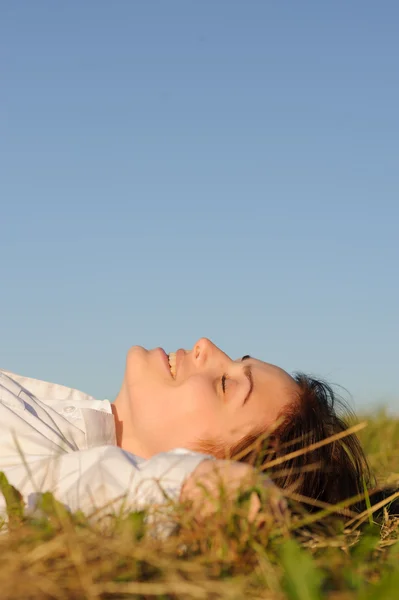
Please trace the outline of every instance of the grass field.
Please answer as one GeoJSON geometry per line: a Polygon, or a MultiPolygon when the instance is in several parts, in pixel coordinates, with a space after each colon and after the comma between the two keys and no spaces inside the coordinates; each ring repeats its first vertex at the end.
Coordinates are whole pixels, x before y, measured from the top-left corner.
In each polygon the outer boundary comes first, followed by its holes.
{"type": "MultiPolygon", "coordinates": [[[[10,500],[10,528],[0,536],[0,600],[25,600],[43,598],[68,599],[120,599],[124,598],[191,599],[269,599],[314,600],[325,598],[332,600],[368,600],[399,599],[399,520],[385,508],[377,520],[371,514],[345,523],[339,518],[329,515],[312,522],[306,514],[298,514],[279,527],[269,519],[266,506],[264,526],[260,529],[248,523],[244,516],[246,506],[237,504],[231,511],[222,505],[215,516],[202,525],[197,524],[189,510],[176,509],[173,514],[179,528],[165,540],[154,534],[154,528],[144,524],[144,513],[132,513],[126,518],[111,518],[100,524],[90,525],[82,515],[69,516],[49,497],[44,497],[42,518],[24,519],[19,502],[10,500]]],[[[367,419],[368,425],[359,434],[379,483],[399,487],[399,419],[389,418],[382,412],[367,419]]]]}

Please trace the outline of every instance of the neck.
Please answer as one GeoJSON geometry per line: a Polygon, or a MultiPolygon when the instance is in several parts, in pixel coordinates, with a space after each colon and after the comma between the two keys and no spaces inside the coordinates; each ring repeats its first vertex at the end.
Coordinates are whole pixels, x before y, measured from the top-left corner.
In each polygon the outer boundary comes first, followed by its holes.
{"type": "Polygon", "coordinates": [[[147,458],[146,452],[141,446],[133,430],[133,421],[130,400],[124,381],[121,389],[117,397],[111,406],[115,421],[117,446],[137,456],[147,458]]]}

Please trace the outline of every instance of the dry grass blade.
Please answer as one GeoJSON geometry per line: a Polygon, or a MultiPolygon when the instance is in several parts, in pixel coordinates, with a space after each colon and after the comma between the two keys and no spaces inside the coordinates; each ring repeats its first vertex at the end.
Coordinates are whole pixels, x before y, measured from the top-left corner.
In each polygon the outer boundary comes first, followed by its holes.
{"type": "Polygon", "coordinates": [[[362,521],[391,502],[397,498],[399,498],[399,490],[378,503],[375,504],[368,509],[357,515],[349,522],[347,524],[348,528],[357,521],[361,522],[362,521]]]}
{"type": "Polygon", "coordinates": [[[363,429],[367,426],[367,422],[363,422],[349,428],[344,431],[317,442],[306,447],[277,458],[274,460],[270,461],[262,467],[262,470],[266,470],[270,468],[283,463],[289,460],[313,451],[321,447],[332,443],[337,440],[342,439],[363,429]]]}
{"type": "Polygon", "coordinates": [[[28,566],[33,564],[39,561],[43,561],[50,557],[61,556],[59,555],[65,554],[66,534],[59,534],[58,536],[46,542],[45,540],[42,544],[37,546],[32,550],[24,555],[24,563],[28,566]]]}
{"type": "MultiPolygon", "coordinates": [[[[332,512],[336,512],[336,506],[311,498],[302,495],[294,492],[287,491],[284,493],[285,497],[286,497],[303,504],[315,507],[316,508],[324,509],[328,510],[332,512]]],[[[354,517],[358,514],[354,512],[347,508],[348,504],[339,509],[341,514],[345,516],[350,516],[354,517]]],[[[354,502],[357,502],[357,498],[354,502]]]]}
{"type": "Polygon", "coordinates": [[[97,594],[100,596],[105,594],[119,597],[123,594],[129,594],[151,596],[166,596],[172,594],[177,594],[182,595],[186,598],[197,598],[200,600],[208,598],[208,592],[198,584],[186,582],[132,582],[123,584],[115,583],[108,583],[96,585],[95,589],[97,594]]]}

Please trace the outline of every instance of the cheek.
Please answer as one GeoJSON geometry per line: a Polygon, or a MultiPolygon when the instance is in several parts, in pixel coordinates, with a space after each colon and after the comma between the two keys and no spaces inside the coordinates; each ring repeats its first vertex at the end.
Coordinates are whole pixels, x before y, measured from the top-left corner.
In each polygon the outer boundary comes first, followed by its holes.
{"type": "Polygon", "coordinates": [[[197,430],[199,435],[203,435],[205,430],[209,432],[219,429],[220,425],[223,421],[223,405],[221,400],[216,394],[211,384],[201,378],[191,378],[182,387],[175,389],[176,393],[173,399],[171,410],[179,415],[182,422],[186,421],[187,425],[191,431],[197,430]]]}
{"type": "Polygon", "coordinates": [[[220,401],[210,382],[206,381],[201,377],[192,377],[184,384],[179,389],[179,394],[185,399],[185,403],[193,409],[217,411],[220,406],[220,401]]]}
{"type": "Polygon", "coordinates": [[[222,421],[221,403],[211,386],[203,381],[192,378],[180,386],[173,386],[157,381],[143,382],[135,389],[136,398],[146,414],[155,420],[163,430],[178,431],[182,434],[187,433],[191,437],[195,435],[203,435],[205,430],[213,431],[222,421]],[[140,400],[136,396],[140,394],[140,400]]]}

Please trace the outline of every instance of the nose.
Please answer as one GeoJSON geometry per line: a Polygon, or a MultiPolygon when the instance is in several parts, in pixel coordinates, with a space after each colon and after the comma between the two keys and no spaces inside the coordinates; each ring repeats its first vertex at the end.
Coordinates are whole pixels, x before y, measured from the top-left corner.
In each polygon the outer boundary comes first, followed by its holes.
{"type": "Polygon", "coordinates": [[[194,361],[197,366],[202,366],[216,359],[219,361],[230,360],[228,356],[217,347],[212,341],[207,338],[203,337],[198,340],[194,345],[193,350],[193,355],[194,361]]]}
{"type": "Polygon", "coordinates": [[[195,362],[199,365],[204,365],[211,352],[212,343],[209,339],[204,337],[199,339],[194,345],[193,350],[193,357],[195,362]]]}

